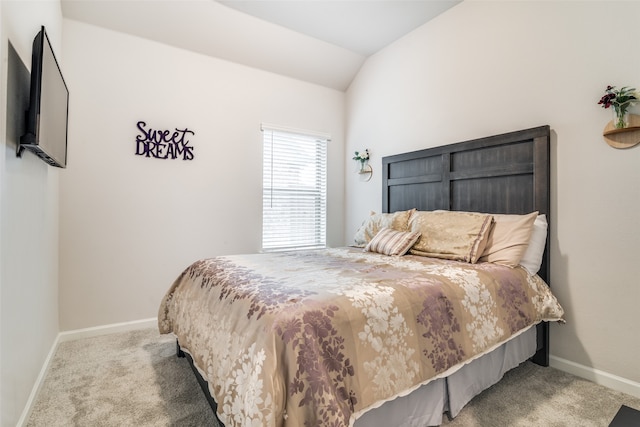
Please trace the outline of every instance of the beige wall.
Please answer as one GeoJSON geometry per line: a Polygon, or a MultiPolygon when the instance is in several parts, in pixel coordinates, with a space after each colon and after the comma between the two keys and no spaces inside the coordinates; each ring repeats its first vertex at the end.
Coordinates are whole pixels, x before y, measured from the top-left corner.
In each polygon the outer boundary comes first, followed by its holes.
{"type": "Polygon", "coordinates": [[[608,84],[640,87],[640,56],[636,55],[640,29],[631,17],[640,17],[640,2],[497,1],[465,1],[368,60],[347,93],[347,153],[368,147],[372,153],[373,181],[363,184],[353,172],[346,175],[346,216],[345,239],[349,239],[368,211],[381,209],[380,157],[388,155],[547,124],[552,128],[551,285],[566,310],[566,326],[552,325],[551,356],[624,378],[638,391],[640,379],[640,336],[633,331],[640,325],[638,266],[640,233],[640,146],[627,150],[615,150],[603,142],[602,131],[612,115],[596,104],[608,84]]]}
{"type": "Polygon", "coordinates": [[[68,83],[72,95],[70,109],[69,165],[61,176],[60,217],[60,319],[62,331],[155,317],[162,297],[178,274],[196,259],[223,254],[257,252],[261,245],[262,185],[262,145],[261,122],[330,134],[328,180],[328,242],[332,245],[341,245],[343,236],[344,116],[344,93],[66,19],[63,36],[68,83]],[[137,122],[141,119],[154,129],[189,128],[196,133],[190,137],[195,157],[192,161],[154,159],[136,155],[137,122]]]}
{"type": "MultiPolygon", "coordinates": [[[[0,2],[1,25],[0,50],[2,61],[0,85],[0,128],[2,133],[0,147],[0,400],[0,426],[15,426],[19,420],[37,378],[58,333],[58,176],[60,171],[49,166],[30,153],[25,153],[21,159],[15,156],[16,144],[20,133],[15,122],[16,114],[24,114],[23,110],[16,113],[13,99],[7,104],[7,73],[8,43],[10,42],[27,69],[31,68],[32,42],[41,25],[45,25],[56,55],[62,60],[62,17],[59,3],[48,1],[4,1],[0,2]]],[[[28,85],[22,90],[29,91],[28,85]]]]}

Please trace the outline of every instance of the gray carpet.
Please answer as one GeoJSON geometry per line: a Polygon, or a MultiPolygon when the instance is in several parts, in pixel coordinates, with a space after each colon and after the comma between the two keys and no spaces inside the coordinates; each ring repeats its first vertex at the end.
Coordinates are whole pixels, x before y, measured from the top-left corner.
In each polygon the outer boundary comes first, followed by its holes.
{"type": "Polygon", "coordinates": [[[27,427],[110,426],[217,426],[212,412],[186,360],[176,357],[175,337],[160,336],[156,328],[65,342],[60,344],[35,404],[27,427]]]}
{"type": "MultiPolygon", "coordinates": [[[[186,360],[175,357],[175,342],[172,337],[159,335],[155,328],[61,343],[53,360],[51,368],[34,405],[28,426],[106,426],[217,426],[216,422],[186,360]]],[[[622,403],[640,410],[640,399],[616,392],[551,368],[543,368],[527,362],[509,373],[497,384],[477,397],[453,420],[443,423],[448,427],[542,426],[547,427],[574,426],[579,427],[608,426],[622,403]]]]}

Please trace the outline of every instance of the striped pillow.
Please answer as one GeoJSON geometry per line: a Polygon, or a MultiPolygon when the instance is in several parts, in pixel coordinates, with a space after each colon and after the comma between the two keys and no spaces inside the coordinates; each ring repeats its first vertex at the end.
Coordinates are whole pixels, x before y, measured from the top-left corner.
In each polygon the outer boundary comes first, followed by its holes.
{"type": "Polygon", "coordinates": [[[366,246],[363,250],[370,252],[374,252],[386,255],[401,256],[405,254],[415,243],[420,237],[421,233],[416,231],[412,232],[407,232],[399,231],[384,227],[375,236],[366,246]]]}

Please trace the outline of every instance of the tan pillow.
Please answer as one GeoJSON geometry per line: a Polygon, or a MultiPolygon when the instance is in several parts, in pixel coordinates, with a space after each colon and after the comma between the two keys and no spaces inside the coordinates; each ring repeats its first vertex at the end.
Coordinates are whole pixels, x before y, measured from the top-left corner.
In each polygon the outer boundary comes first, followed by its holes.
{"type": "Polygon", "coordinates": [[[354,246],[361,247],[365,247],[381,229],[385,227],[400,231],[408,231],[408,223],[410,215],[415,209],[404,211],[399,211],[392,213],[379,213],[371,212],[370,217],[365,220],[362,225],[356,233],[354,237],[354,246]]]}
{"type": "Polygon", "coordinates": [[[374,252],[386,255],[399,256],[405,255],[418,239],[420,236],[420,232],[407,232],[399,231],[384,227],[376,235],[366,246],[363,250],[370,252],[374,252]]]}
{"type": "Polygon", "coordinates": [[[494,219],[494,224],[489,235],[486,246],[479,261],[484,262],[490,262],[514,267],[519,264],[529,244],[533,228],[533,225],[538,215],[537,211],[529,214],[521,215],[513,215],[497,214],[493,215],[494,219]]]}
{"type": "Polygon", "coordinates": [[[415,211],[409,221],[410,230],[420,232],[421,236],[410,251],[411,254],[462,261],[471,263],[475,263],[484,250],[492,221],[492,215],[472,212],[444,211],[415,211]]]}

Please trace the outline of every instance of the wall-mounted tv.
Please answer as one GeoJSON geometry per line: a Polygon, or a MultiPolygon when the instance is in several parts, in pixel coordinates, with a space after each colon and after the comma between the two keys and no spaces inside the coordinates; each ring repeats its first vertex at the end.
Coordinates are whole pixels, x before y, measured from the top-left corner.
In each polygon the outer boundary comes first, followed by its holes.
{"type": "Polygon", "coordinates": [[[33,41],[30,94],[30,104],[27,112],[25,133],[21,136],[18,148],[18,157],[25,148],[32,152],[52,166],[65,168],[67,163],[68,106],[69,98],[69,92],[44,27],[43,25],[33,41]]]}

